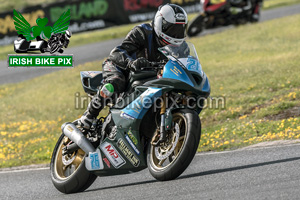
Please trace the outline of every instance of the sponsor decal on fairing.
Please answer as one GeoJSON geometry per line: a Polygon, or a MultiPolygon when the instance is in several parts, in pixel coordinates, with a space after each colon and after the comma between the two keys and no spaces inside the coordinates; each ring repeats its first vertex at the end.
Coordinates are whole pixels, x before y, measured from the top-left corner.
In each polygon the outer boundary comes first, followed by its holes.
{"type": "Polygon", "coordinates": [[[120,138],[117,143],[118,148],[121,150],[121,151],[127,158],[132,164],[133,166],[138,167],[140,163],[139,159],[135,156],[125,143],[121,138],[120,138]]]}
{"type": "Polygon", "coordinates": [[[100,148],[105,155],[111,163],[115,168],[119,168],[125,164],[127,162],[124,159],[114,147],[114,146],[107,142],[105,142],[100,145],[100,148]]]}

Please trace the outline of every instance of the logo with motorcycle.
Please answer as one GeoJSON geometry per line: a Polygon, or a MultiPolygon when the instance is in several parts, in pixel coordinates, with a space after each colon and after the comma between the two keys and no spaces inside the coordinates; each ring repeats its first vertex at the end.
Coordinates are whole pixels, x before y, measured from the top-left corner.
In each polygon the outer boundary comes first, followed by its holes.
{"type": "Polygon", "coordinates": [[[13,13],[14,24],[18,34],[18,39],[14,41],[14,51],[17,53],[25,53],[31,51],[39,51],[42,53],[49,52],[52,54],[56,52],[63,53],[64,49],[68,47],[70,38],[71,36],[71,32],[68,28],[70,23],[70,9],[62,14],[54,24],[53,26],[47,26],[48,22],[48,18],[38,18],[36,21],[37,26],[31,26],[19,11],[14,10],[13,13]]]}

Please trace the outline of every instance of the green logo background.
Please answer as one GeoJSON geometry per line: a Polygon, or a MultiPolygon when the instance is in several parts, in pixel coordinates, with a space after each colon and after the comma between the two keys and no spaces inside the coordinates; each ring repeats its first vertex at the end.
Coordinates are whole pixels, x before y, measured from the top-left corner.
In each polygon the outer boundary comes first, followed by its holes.
{"type": "Polygon", "coordinates": [[[15,10],[13,11],[14,15],[13,19],[14,19],[15,28],[16,28],[18,34],[22,34],[26,39],[28,41],[35,39],[37,36],[41,36],[41,38],[46,39],[46,38],[50,39],[52,33],[66,33],[64,32],[68,29],[70,22],[70,9],[69,9],[65,12],[64,12],[54,24],[53,27],[49,26],[46,26],[48,22],[48,18],[39,18],[36,20],[37,26],[35,26],[31,27],[30,25],[24,17],[19,12],[15,10]]]}

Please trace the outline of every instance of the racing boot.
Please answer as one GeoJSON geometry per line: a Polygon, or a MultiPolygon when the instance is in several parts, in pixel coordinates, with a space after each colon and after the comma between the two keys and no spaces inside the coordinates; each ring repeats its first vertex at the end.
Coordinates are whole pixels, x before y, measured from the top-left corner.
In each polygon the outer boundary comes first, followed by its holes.
{"type": "Polygon", "coordinates": [[[82,115],[78,121],[80,126],[85,129],[89,130],[99,114],[104,107],[104,99],[108,98],[112,96],[114,92],[114,88],[112,84],[108,83],[106,83],[99,89],[97,93],[92,99],[83,115],[82,115]]]}

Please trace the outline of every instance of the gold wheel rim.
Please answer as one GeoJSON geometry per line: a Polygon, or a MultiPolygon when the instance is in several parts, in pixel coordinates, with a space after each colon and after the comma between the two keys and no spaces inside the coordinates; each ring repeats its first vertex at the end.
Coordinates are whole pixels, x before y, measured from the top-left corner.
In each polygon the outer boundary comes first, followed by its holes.
{"type": "Polygon", "coordinates": [[[55,173],[58,178],[62,180],[66,179],[75,173],[76,170],[78,169],[82,162],[85,156],[85,152],[80,149],[76,151],[69,155],[64,156],[65,158],[63,159],[68,159],[71,160],[72,158],[72,162],[66,166],[63,161],[62,149],[66,146],[64,144],[64,140],[65,140],[69,139],[65,136],[61,142],[58,148],[58,150],[56,154],[54,166],[55,166],[55,173]]]}
{"type": "MultiPolygon", "coordinates": [[[[151,147],[150,152],[150,161],[155,170],[160,171],[165,169],[174,163],[174,162],[178,157],[181,152],[183,146],[184,146],[186,139],[187,127],[186,123],[187,124],[186,120],[182,114],[180,113],[175,113],[173,116],[173,121],[176,125],[178,122],[180,134],[179,132],[179,138],[174,150],[168,158],[160,160],[156,157],[154,148],[155,149],[152,145],[151,147]],[[165,162],[168,161],[168,163],[165,162]]],[[[173,143],[174,141],[174,136],[172,141],[173,143]]],[[[173,135],[175,134],[173,130],[173,135]]]]}

